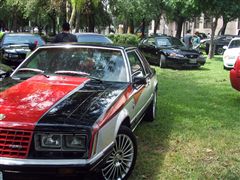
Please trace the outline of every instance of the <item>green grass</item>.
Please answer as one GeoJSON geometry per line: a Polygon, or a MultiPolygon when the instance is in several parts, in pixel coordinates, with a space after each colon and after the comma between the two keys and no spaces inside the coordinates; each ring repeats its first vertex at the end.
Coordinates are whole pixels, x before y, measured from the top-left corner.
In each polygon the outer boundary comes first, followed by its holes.
{"type": "Polygon", "coordinates": [[[184,70],[162,69],[156,67],[159,85],[158,98],[158,110],[157,119],[152,123],[142,122],[135,131],[138,141],[138,156],[135,168],[130,178],[131,180],[152,179],[240,179],[240,93],[231,88],[229,77],[229,71],[223,70],[222,57],[217,57],[212,60],[208,60],[204,66],[198,70],[184,70]]]}

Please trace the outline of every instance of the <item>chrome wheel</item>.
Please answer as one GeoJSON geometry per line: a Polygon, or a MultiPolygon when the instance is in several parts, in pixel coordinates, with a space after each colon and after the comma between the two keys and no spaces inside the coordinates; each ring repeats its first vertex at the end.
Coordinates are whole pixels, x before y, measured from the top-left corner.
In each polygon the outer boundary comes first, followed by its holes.
{"type": "Polygon", "coordinates": [[[129,135],[129,130],[132,134],[132,132],[131,131],[126,128],[122,129],[125,130],[122,132],[128,131],[127,133],[119,133],[117,136],[114,147],[112,152],[108,158],[102,170],[102,174],[105,180],[117,180],[126,179],[129,175],[132,170],[135,163],[136,155],[136,148],[135,139],[132,139],[133,134],[129,135]]]}

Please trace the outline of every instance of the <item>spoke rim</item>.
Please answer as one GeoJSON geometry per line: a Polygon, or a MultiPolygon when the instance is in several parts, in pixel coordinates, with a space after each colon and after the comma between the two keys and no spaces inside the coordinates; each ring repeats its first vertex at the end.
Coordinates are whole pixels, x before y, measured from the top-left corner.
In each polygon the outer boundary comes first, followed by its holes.
{"type": "Polygon", "coordinates": [[[106,162],[105,166],[102,170],[103,177],[106,179],[117,180],[123,179],[126,176],[130,169],[132,165],[134,157],[134,146],[132,141],[129,136],[128,136],[124,134],[119,134],[116,139],[112,154],[109,157],[106,162]]]}

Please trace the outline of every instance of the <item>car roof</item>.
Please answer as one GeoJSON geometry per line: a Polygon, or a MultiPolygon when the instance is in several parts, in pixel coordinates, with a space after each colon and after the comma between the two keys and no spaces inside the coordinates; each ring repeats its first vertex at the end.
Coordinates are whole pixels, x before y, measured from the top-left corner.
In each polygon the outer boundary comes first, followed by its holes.
{"type": "Polygon", "coordinates": [[[105,35],[96,33],[73,33],[76,35],[90,35],[103,36],[105,37],[105,35]]]}
{"type": "Polygon", "coordinates": [[[5,35],[10,36],[40,36],[38,34],[24,33],[5,33],[5,35]]]}
{"type": "Polygon", "coordinates": [[[240,40],[240,37],[234,37],[232,40],[232,41],[236,40],[240,40]]]}
{"type": "Polygon", "coordinates": [[[96,47],[111,48],[123,50],[128,50],[137,49],[137,47],[124,45],[109,44],[95,43],[83,43],[77,42],[71,43],[67,42],[69,43],[59,43],[47,44],[41,47],[45,48],[58,47],[83,47],[85,46],[96,47]]]}

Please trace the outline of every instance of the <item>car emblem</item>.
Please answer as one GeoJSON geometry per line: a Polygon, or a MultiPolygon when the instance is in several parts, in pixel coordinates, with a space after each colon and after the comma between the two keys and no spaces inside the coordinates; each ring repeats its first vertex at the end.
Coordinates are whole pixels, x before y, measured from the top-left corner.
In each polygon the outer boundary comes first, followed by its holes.
{"type": "Polygon", "coordinates": [[[4,114],[0,114],[0,120],[3,120],[6,116],[4,114]]]}

